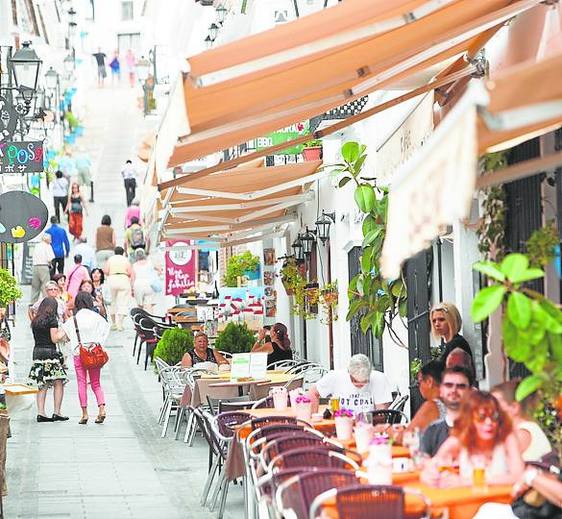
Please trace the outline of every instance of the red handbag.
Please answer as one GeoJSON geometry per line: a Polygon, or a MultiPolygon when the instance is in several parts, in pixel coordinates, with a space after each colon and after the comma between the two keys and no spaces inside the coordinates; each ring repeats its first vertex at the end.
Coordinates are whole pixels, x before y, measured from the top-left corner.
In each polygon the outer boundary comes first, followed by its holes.
{"type": "Polygon", "coordinates": [[[101,368],[108,362],[109,358],[108,354],[99,343],[94,343],[89,347],[85,347],[82,343],[78,327],[77,321],[75,316],[73,316],[74,323],[79,345],[79,353],[82,366],[86,369],[97,368],[101,368]]]}

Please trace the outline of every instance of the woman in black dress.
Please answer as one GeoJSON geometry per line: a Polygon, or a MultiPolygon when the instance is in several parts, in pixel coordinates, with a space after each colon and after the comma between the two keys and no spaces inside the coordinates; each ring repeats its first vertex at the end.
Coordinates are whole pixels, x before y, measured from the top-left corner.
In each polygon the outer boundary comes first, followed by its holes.
{"type": "Polygon", "coordinates": [[[62,354],[57,351],[56,342],[61,341],[65,336],[64,331],[59,330],[57,311],[58,306],[56,298],[46,296],[41,303],[34,318],[31,323],[31,327],[35,343],[33,351],[33,363],[29,375],[29,381],[38,387],[37,402],[38,413],[37,422],[65,421],[69,418],[61,415],[61,407],[64,391],[64,385],[68,380],[62,354]],[[47,392],[50,387],[54,387],[54,414],[49,418],[45,413],[45,403],[47,392]]]}
{"type": "Polygon", "coordinates": [[[445,365],[448,356],[455,348],[459,348],[465,351],[472,359],[473,355],[470,346],[464,337],[459,332],[462,325],[462,320],[459,312],[455,305],[445,302],[434,305],[430,312],[431,329],[434,336],[443,340],[442,353],[439,360],[445,365]]]}
{"type": "Polygon", "coordinates": [[[293,356],[290,340],[288,336],[287,327],[281,323],[275,323],[270,330],[270,341],[266,340],[267,329],[263,328],[258,332],[258,338],[251,351],[254,352],[264,352],[268,353],[267,362],[268,366],[273,363],[285,360],[292,360],[293,356]]]}

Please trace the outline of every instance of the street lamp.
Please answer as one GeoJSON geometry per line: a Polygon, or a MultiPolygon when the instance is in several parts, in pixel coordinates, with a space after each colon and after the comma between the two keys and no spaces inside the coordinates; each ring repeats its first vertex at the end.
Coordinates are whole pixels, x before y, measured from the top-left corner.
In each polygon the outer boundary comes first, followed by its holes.
{"type": "Polygon", "coordinates": [[[58,78],[58,74],[51,66],[47,72],[46,71],[45,78],[45,85],[47,89],[51,90],[55,90],[57,86],[58,78]]]}
{"type": "Polygon", "coordinates": [[[291,247],[293,250],[294,255],[296,260],[299,261],[305,260],[304,259],[303,244],[301,239],[301,235],[299,233],[296,239],[292,244],[291,247]]]}
{"type": "Polygon", "coordinates": [[[216,39],[220,28],[217,24],[213,23],[212,23],[209,28],[209,35],[212,42],[214,42],[216,39]]]}
{"type": "Polygon", "coordinates": [[[329,240],[331,223],[335,223],[335,212],[327,213],[323,210],[321,216],[315,223],[317,230],[317,236],[321,241],[323,245],[329,240]]]}
{"type": "Polygon", "coordinates": [[[213,41],[209,35],[207,35],[204,41],[206,48],[209,49],[212,47],[213,41]]]}
{"type": "Polygon", "coordinates": [[[63,63],[64,69],[68,76],[71,76],[75,68],[75,60],[72,54],[69,54],[64,58],[63,63]]]}
{"type": "Polygon", "coordinates": [[[150,70],[150,62],[143,56],[141,56],[136,65],[137,75],[140,81],[145,82],[148,77],[150,70]]]}
{"type": "Polygon", "coordinates": [[[303,251],[306,256],[310,255],[312,251],[314,243],[317,241],[315,237],[316,231],[309,230],[306,226],[306,232],[301,237],[303,247],[303,251]]]}
{"type": "Polygon", "coordinates": [[[31,97],[37,88],[38,78],[40,67],[42,63],[34,49],[31,48],[31,42],[27,41],[22,43],[22,48],[15,52],[13,56],[9,60],[11,64],[13,72],[15,85],[22,91],[31,90],[31,97]]]}
{"type": "Polygon", "coordinates": [[[221,25],[221,27],[224,22],[226,15],[228,11],[222,3],[220,3],[216,8],[217,22],[221,25]]]}
{"type": "Polygon", "coordinates": [[[69,23],[68,21],[68,29],[69,39],[73,38],[75,36],[77,24],[75,20],[76,20],[76,16],[77,12],[75,11],[73,7],[72,6],[68,12],[69,23]]]}

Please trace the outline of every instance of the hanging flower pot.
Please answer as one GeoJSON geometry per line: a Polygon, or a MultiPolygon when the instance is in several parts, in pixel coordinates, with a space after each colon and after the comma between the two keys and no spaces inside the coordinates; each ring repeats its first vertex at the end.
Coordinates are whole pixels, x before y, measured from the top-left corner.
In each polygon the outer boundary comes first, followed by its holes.
{"type": "Polygon", "coordinates": [[[302,152],[304,160],[307,161],[316,161],[321,159],[322,152],[322,148],[320,145],[316,147],[304,148],[302,152]]]}

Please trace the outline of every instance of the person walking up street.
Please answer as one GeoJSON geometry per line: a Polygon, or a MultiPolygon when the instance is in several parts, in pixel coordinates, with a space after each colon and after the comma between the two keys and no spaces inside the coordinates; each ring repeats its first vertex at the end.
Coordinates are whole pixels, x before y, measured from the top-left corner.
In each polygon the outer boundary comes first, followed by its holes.
{"type": "Polygon", "coordinates": [[[51,263],[54,258],[54,253],[51,244],[51,235],[46,233],[42,235],[42,240],[35,246],[32,257],[33,272],[32,275],[32,285],[31,304],[35,303],[43,294],[46,286],[50,279],[50,273],[51,263]]]}
{"type": "Polygon", "coordinates": [[[52,189],[54,205],[55,214],[59,223],[61,220],[61,213],[64,214],[67,204],[68,199],[69,183],[65,177],[62,171],[58,170],[55,174],[55,178],[52,184],[52,189]]]}
{"type": "Polygon", "coordinates": [[[52,216],[50,220],[51,226],[44,233],[51,235],[51,245],[54,255],[54,259],[52,260],[53,274],[64,274],[64,269],[65,257],[68,257],[70,250],[70,245],[67,233],[65,229],[59,225],[59,220],[57,216],[52,216]]]}
{"type": "Polygon", "coordinates": [[[109,64],[110,70],[111,68],[112,81],[112,85],[114,85],[116,81],[118,85],[120,82],[121,77],[120,66],[119,55],[118,51],[115,51],[112,59],[110,63],[109,64]]]}
{"type": "Polygon", "coordinates": [[[130,206],[127,208],[125,216],[125,230],[131,226],[133,218],[137,218],[138,222],[141,223],[139,201],[136,196],[132,201],[130,206]]]}
{"type": "Polygon", "coordinates": [[[57,313],[58,304],[54,297],[46,297],[41,303],[31,324],[32,331],[35,343],[33,351],[33,363],[29,373],[29,381],[37,386],[39,390],[37,394],[37,422],[67,421],[68,417],[61,415],[61,408],[64,392],[64,385],[68,380],[62,354],[57,351],[56,343],[65,338],[65,333],[59,329],[57,313]],[[47,392],[50,387],[54,387],[54,414],[50,417],[46,415],[45,406],[47,392]]]}
{"type": "Polygon", "coordinates": [[[97,64],[97,69],[98,87],[103,87],[105,78],[107,75],[105,62],[106,54],[102,52],[100,47],[97,52],[93,54],[97,64]]]}
{"type": "Polygon", "coordinates": [[[138,249],[145,249],[146,251],[146,246],[144,234],[142,227],[140,226],[138,218],[134,217],[131,220],[131,225],[127,230],[125,234],[125,250],[126,251],[132,264],[135,260],[134,252],[138,249]]]}
{"type": "Polygon", "coordinates": [[[114,250],[116,246],[116,237],[115,232],[111,225],[112,223],[111,219],[109,215],[104,215],[101,220],[101,224],[96,231],[96,262],[98,267],[103,268],[108,258],[114,254],[114,250]]]}
{"type": "Polygon", "coordinates": [[[110,313],[113,324],[111,328],[119,331],[123,331],[123,321],[128,312],[129,302],[131,295],[131,290],[134,283],[134,274],[129,261],[124,255],[124,248],[117,246],[115,249],[115,254],[107,260],[104,268],[104,272],[107,277],[111,293],[111,304],[110,313]]]}
{"type": "Polygon", "coordinates": [[[140,248],[134,251],[135,257],[135,261],[133,265],[134,278],[133,291],[136,302],[139,307],[151,313],[153,308],[155,291],[152,286],[154,280],[157,275],[154,268],[146,254],[144,249],[140,248]]]}
{"type": "Polygon", "coordinates": [[[74,254],[82,256],[82,263],[88,270],[90,274],[96,265],[96,255],[94,250],[87,242],[87,237],[82,235],[77,241],[75,245],[73,250],[74,254]]]}
{"type": "Polygon", "coordinates": [[[135,75],[136,59],[134,54],[132,50],[129,48],[125,56],[125,67],[128,77],[130,86],[132,89],[135,85],[135,75]]]}
{"type": "Polygon", "coordinates": [[[126,201],[127,207],[131,205],[132,202],[135,197],[136,189],[136,171],[133,165],[131,160],[127,160],[121,171],[121,174],[123,178],[126,195],[126,201]]]}
{"type": "Polygon", "coordinates": [[[92,296],[87,292],[81,290],[76,297],[75,301],[74,316],[66,321],[62,327],[69,340],[73,357],[78,387],[78,394],[82,414],[79,424],[86,425],[88,421],[87,396],[88,378],[92,390],[96,398],[98,413],[95,423],[102,424],[106,418],[105,403],[105,396],[100,381],[100,374],[101,368],[84,368],[80,356],[80,343],[86,347],[93,344],[103,344],[109,335],[110,327],[109,323],[94,310],[94,304],[92,296]]]}
{"type": "Polygon", "coordinates": [[[82,263],[82,256],[77,253],[74,257],[74,267],[69,271],[67,281],[67,291],[72,298],[75,298],[83,280],[91,278],[87,269],[82,263]]]}
{"type": "Polygon", "coordinates": [[[77,240],[82,235],[83,229],[83,214],[87,215],[86,202],[83,194],[81,193],[79,184],[77,182],[73,182],[71,186],[71,190],[68,196],[67,206],[66,210],[69,214],[69,231],[77,240]]]}

